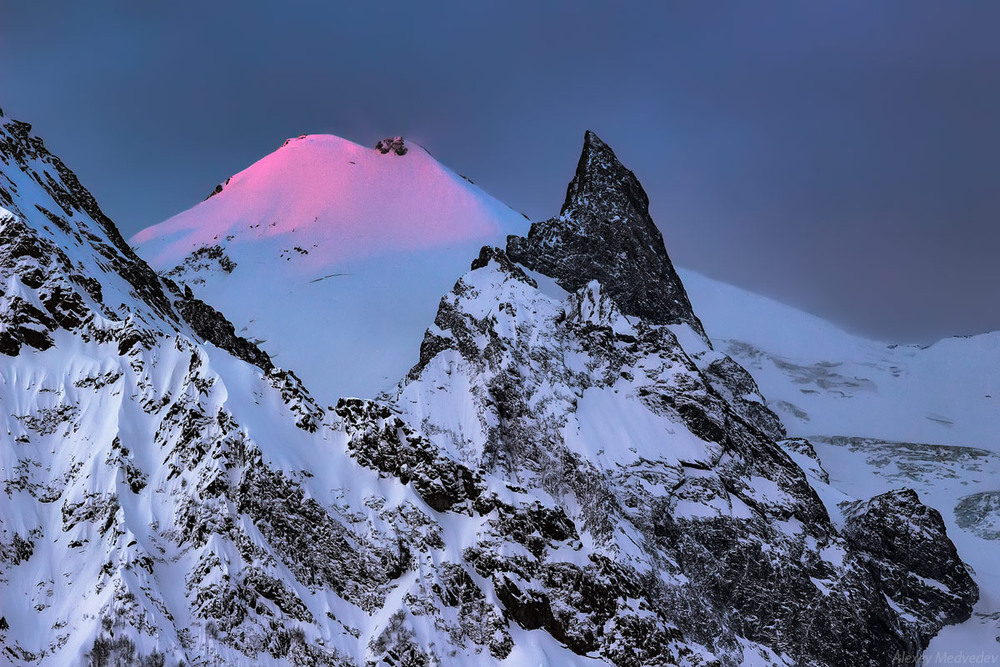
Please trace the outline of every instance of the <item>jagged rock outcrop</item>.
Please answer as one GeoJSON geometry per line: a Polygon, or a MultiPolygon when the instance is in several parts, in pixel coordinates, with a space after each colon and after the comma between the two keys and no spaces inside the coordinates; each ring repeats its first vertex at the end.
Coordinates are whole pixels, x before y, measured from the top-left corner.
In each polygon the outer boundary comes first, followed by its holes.
{"type": "Polygon", "coordinates": [[[405,144],[403,137],[399,136],[387,138],[378,141],[374,148],[384,155],[391,152],[398,156],[403,156],[408,152],[408,148],[405,144]]]}
{"type": "Polygon", "coordinates": [[[236,334],[234,325],[230,322],[218,311],[203,301],[195,297],[190,288],[185,286],[182,296],[175,301],[178,312],[199,336],[239,358],[260,368],[265,372],[270,372],[275,368],[269,356],[253,343],[236,334]]]}
{"type": "Polygon", "coordinates": [[[527,238],[513,236],[508,239],[507,252],[512,260],[556,279],[560,285],[572,293],[596,278],[624,314],[640,317],[653,324],[688,324],[707,341],[701,324],[694,313],[684,288],[666,252],[662,235],[650,216],[648,197],[634,174],[622,165],[611,148],[588,130],[576,173],[569,185],[565,202],[558,217],[532,224],[527,238]]]}
{"type": "Polygon", "coordinates": [[[430,507],[438,511],[455,510],[457,506],[468,506],[483,493],[483,481],[476,472],[445,457],[429,442],[418,434],[384,405],[358,399],[341,399],[336,408],[336,414],[344,420],[344,426],[349,438],[347,446],[352,455],[360,464],[397,478],[405,484],[409,483],[430,507]]]}
{"type": "Polygon", "coordinates": [[[958,525],[986,540],[1000,540],[1000,491],[983,491],[962,497],[954,509],[958,525]]]}
{"type": "Polygon", "coordinates": [[[885,493],[854,505],[845,512],[847,519],[844,531],[845,538],[863,554],[863,560],[875,578],[882,582],[886,593],[905,615],[918,619],[919,641],[914,650],[922,649],[943,624],[959,623],[969,618],[979,594],[978,588],[948,537],[944,521],[938,511],[923,504],[914,490],[902,489],[885,493]]]}
{"type": "Polygon", "coordinates": [[[227,255],[221,245],[213,245],[199,248],[191,252],[180,265],[165,273],[166,277],[182,282],[186,286],[203,283],[205,279],[199,277],[197,273],[217,270],[226,274],[231,274],[237,265],[227,255]]]}
{"type": "MultiPolygon", "coordinates": [[[[969,605],[977,596],[960,578],[940,583],[948,592],[947,604],[924,598],[927,606],[918,621],[890,604],[896,584],[869,567],[869,552],[837,531],[803,471],[775,442],[777,420],[759,404],[759,415],[748,415],[746,402],[730,401],[713,388],[721,373],[730,390],[753,389],[729,359],[709,373],[700,370],[667,327],[626,318],[596,280],[560,301],[541,293],[530,278],[499,249],[487,249],[443,301],[422,348],[422,358],[398,397],[406,418],[459,460],[513,486],[551,497],[580,535],[591,541],[585,566],[564,559],[566,535],[548,537],[524,553],[511,548],[514,539],[506,529],[483,535],[465,553],[480,575],[489,577],[508,617],[525,628],[543,628],[576,652],[596,652],[617,664],[673,663],[711,656],[721,664],[738,664],[752,645],[799,665],[885,665],[926,645],[928,620],[937,629],[952,619],[950,599],[969,605]],[[646,663],[618,650],[639,641],[632,632],[656,637],[665,650],[646,663]],[[650,613],[634,618],[635,606],[650,613]]],[[[933,539],[950,546],[946,535],[935,531],[933,539]]]]}
{"type": "Polygon", "coordinates": [[[750,373],[730,357],[724,355],[710,361],[702,370],[711,384],[742,417],[759,428],[769,437],[774,440],[782,440],[786,434],[785,429],[776,415],[767,407],[767,403],[750,373]]]}
{"type": "Polygon", "coordinates": [[[33,183],[20,183],[5,172],[6,178],[0,182],[0,205],[23,220],[32,218],[41,213],[54,226],[71,237],[78,244],[89,243],[117,275],[124,278],[139,297],[160,315],[169,319],[171,315],[169,306],[156,275],[149,266],[138,258],[122,237],[116,226],[103,212],[93,197],[59,158],[49,152],[40,138],[31,133],[31,124],[13,120],[0,121],[0,159],[6,167],[12,167],[30,178],[33,183]],[[30,190],[38,187],[55,206],[47,207],[33,197],[24,197],[21,189],[30,190]],[[19,201],[33,201],[30,210],[22,210],[19,201]]]}

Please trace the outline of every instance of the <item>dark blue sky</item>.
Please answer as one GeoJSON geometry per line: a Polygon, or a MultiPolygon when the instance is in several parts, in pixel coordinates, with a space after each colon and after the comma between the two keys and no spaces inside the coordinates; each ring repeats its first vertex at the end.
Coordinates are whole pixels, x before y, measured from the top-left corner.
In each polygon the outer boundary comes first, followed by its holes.
{"type": "Polygon", "coordinates": [[[370,145],[383,135],[402,134],[417,140],[448,165],[536,220],[557,213],[576,162],[584,129],[596,130],[642,180],[676,263],[805,308],[853,330],[888,339],[917,340],[1000,328],[1000,187],[1000,3],[985,1],[647,3],[533,2],[258,2],[0,2],[0,105],[8,115],[28,120],[80,176],[127,235],[195,204],[223,180],[299,133],[328,132],[370,145]]]}

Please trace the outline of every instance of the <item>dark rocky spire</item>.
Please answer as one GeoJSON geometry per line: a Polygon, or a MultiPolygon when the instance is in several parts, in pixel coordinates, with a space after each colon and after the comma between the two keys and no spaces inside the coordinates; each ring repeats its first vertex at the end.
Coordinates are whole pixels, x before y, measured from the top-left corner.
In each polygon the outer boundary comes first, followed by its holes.
{"type": "Polygon", "coordinates": [[[657,324],[687,323],[707,341],[702,325],[694,313],[685,290],[667,254],[661,233],[649,215],[647,195],[635,175],[622,165],[609,146],[589,130],[585,136],[583,150],[575,175],[568,187],[567,196],[559,217],[532,224],[527,238],[512,236],[508,238],[507,253],[511,259],[531,269],[552,277],[565,289],[573,292],[596,278],[625,314],[638,316],[657,324]]]}

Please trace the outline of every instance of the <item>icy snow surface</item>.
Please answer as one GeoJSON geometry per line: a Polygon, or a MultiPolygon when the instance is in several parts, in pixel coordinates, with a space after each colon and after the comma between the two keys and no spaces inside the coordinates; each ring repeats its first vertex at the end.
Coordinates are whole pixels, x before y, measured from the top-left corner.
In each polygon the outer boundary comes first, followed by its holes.
{"type": "Polygon", "coordinates": [[[848,334],[826,321],[764,297],[687,271],[680,272],[695,309],[716,347],[733,357],[752,373],[768,403],[780,415],[791,435],[836,434],[948,445],[957,444],[997,449],[1000,436],[1000,372],[1000,331],[966,338],[946,338],[928,347],[886,344],[848,334]]]}

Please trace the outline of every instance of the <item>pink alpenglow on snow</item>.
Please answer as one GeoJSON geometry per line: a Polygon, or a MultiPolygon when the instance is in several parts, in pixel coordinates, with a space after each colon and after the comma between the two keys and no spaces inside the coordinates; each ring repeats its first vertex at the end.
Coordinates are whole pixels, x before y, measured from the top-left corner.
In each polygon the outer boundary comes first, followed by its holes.
{"type": "Polygon", "coordinates": [[[259,244],[260,240],[309,251],[308,261],[296,264],[315,269],[382,254],[426,249],[479,240],[486,242],[507,232],[503,227],[524,223],[522,216],[437,162],[423,148],[408,142],[406,154],[384,153],[331,135],[308,135],[286,141],[284,146],[231,178],[220,192],[191,209],[137,234],[132,240],[155,267],[162,269],[178,265],[192,250],[213,245],[259,244]]]}
{"type": "Polygon", "coordinates": [[[132,240],[138,252],[157,270],[190,287],[198,297],[223,311],[241,334],[258,341],[277,366],[295,371],[317,395],[334,402],[338,396],[372,396],[392,389],[416,360],[427,325],[433,322],[440,299],[469,268],[483,244],[505,246],[507,234],[527,234],[529,223],[523,216],[437,162],[421,147],[393,138],[380,142],[381,149],[367,148],[333,136],[317,135],[288,140],[284,146],[228,180],[214,195],[185,212],[137,234],[132,240]]]}

